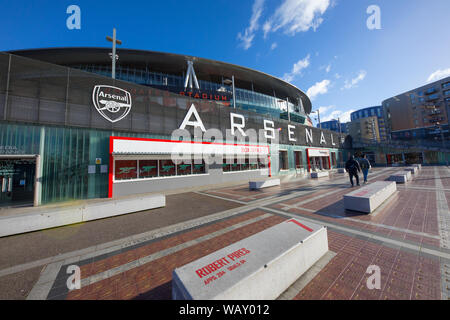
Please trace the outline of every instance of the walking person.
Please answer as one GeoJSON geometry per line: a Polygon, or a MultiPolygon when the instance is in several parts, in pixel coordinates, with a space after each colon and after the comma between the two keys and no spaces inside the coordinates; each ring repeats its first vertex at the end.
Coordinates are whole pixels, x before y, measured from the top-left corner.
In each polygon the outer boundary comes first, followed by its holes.
{"type": "Polygon", "coordinates": [[[361,168],[358,162],[359,161],[356,161],[354,156],[351,156],[349,160],[346,163],[345,168],[346,170],[349,174],[349,176],[352,187],[354,186],[353,180],[353,176],[355,176],[356,180],[357,186],[360,186],[358,172],[361,172],[361,168]]]}
{"type": "Polygon", "coordinates": [[[360,162],[360,167],[361,167],[364,179],[364,184],[368,183],[367,182],[368,173],[371,168],[371,166],[370,162],[367,158],[366,154],[364,154],[363,157],[360,162]]]}

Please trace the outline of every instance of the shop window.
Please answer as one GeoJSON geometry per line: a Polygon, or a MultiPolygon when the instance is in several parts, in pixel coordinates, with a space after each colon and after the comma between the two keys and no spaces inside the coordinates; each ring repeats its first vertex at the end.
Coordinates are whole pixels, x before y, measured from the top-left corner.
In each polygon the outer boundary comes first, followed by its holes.
{"type": "Polygon", "coordinates": [[[250,157],[249,160],[249,169],[252,170],[257,170],[258,168],[258,161],[257,157],[250,157]]]}
{"type": "Polygon", "coordinates": [[[242,159],[241,162],[241,170],[244,171],[249,170],[250,166],[249,165],[249,159],[247,158],[244,159],[246,160],[242,159]]]}
{"type": "Polygon", "coordinates": [[[241,169],[241,160],[237,159],[234,159],[233,163],[231,165],[231,171],[235,172],[236,171],[240,171],[241,169]]]}
{"type": "Polygon", "coordinates": [[[118,180],[123,180],[136,179],[137,177],[137,160],[119,160],[115,161],[115,179],[118,180]]]}
{"type": "Polygon", "coordinates": [[[265,169],[268,165],[268,158],[265,157],[265,158],[258,157],[258,165],[259,169],[265,169]]]}
{"type": "Polygon", "coordinates": [[[279,151],[279,160],[280,170],[289,170],[288,160],[288,156],[287,151],[279,151]]]}
{"type": "Polygon", "coordinates": [[[175,176],[176,174],[176,167],[172,160],[159,160],[159,176],[163,177],[168,176],[175,176]]]}
{"type": "Polygon", "coordinates": [[[157,177],[158,175],[158,161],[156,160],[140,160],[139,163],[139,178],[146,178],[157,177]]]}
{"type": "Polygon", "coordinates": [[[205,174],[206,172],[206,166],[204,160],[202,160],[201,164],[197,159],[197,162],[194,161],[193,168],[193,174],[205,174]]]}
{"type": "Polygon", "coordinates": [[[191,160],[187,160],[187,161],[184,162],[184,161],[178,164],[177,165],[177,175],[191,175],[192,173],[192,165],[191,160]]]}
{"type": "Polygon", "coordinates": [[[230,160],[225,157],[224,159],[223,157],[223,162],[222,166],[223,172],[230,172],[231,170],[231,161],[233,160],[230,160]]]}
{"type": "Polygon", "coordinates": [[[332,166],[336,166],[337,161],[336,160],[336,153],[334,152],[331,153],[332,166]]]}
{"type": "Polygon", "coordinates": [[[300,169],[303,168],[303,163],[302,152],[300,151],[294,151],[294,153],[296,169],[300,169]]]}

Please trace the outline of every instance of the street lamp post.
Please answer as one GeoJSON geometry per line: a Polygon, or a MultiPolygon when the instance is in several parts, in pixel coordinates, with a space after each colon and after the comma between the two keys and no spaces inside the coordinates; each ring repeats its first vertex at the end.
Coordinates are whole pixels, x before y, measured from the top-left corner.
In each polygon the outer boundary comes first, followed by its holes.
{"type": "Polygon", "coordinates": [[[116,39],[116,30],[117,29],[113,28],[113,36],[112,38],[109,36],[106,37],[107,41],[113,42],[112,43],[112,78],[115,79],[116,59],[117,59],[116,54],[116,44],[121,45],[122,43],[122,41],[116,39]]]}

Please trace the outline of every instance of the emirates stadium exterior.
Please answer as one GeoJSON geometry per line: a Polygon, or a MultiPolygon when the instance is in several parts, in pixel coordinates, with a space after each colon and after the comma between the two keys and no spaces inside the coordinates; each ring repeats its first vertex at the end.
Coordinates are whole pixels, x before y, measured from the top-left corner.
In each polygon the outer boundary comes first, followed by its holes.
{"type": "Polygon", "coordinates": [[[33,203],[37,205],[70,200],[113,197],[246,181],[267,176],[301,175],[316,169],[331,170],[344,161],[343,136],[336,132],[314,128],[306,124],[312,105],[306,94],[291,84],[267,74],[236,65],[189,56],[137,50],[119,49],[114,80],[112,74],[110,48],[56,48],[0,52],[0,205],[33,203]]]}

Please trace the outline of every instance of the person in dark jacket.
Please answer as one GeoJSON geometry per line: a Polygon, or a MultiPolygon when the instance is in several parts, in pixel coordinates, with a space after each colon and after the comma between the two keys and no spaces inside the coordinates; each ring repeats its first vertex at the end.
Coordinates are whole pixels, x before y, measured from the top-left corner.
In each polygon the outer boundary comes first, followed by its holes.
{"type": "Polygon", "coordinates": [[[354,185],[353,180],[353,176],[355,176],[357,184],[357,186],[360,186],[358,172],[361,172],[361,168],[358,162],[359,161],[356,161],[354,156],[351,156],[349,160],[346,163],[345,168],[348,173],[349,173],[350,181],[353,188],[354,185]]]}
{"type": "Polygon", "coordinates": [[[367,183],[367,179],[369,170],[371,169],[371,165],[365,154],[364,154],[363,158],[359,161],[361,169],[362,169],[364,179],[364,183],[367,183]]]}

